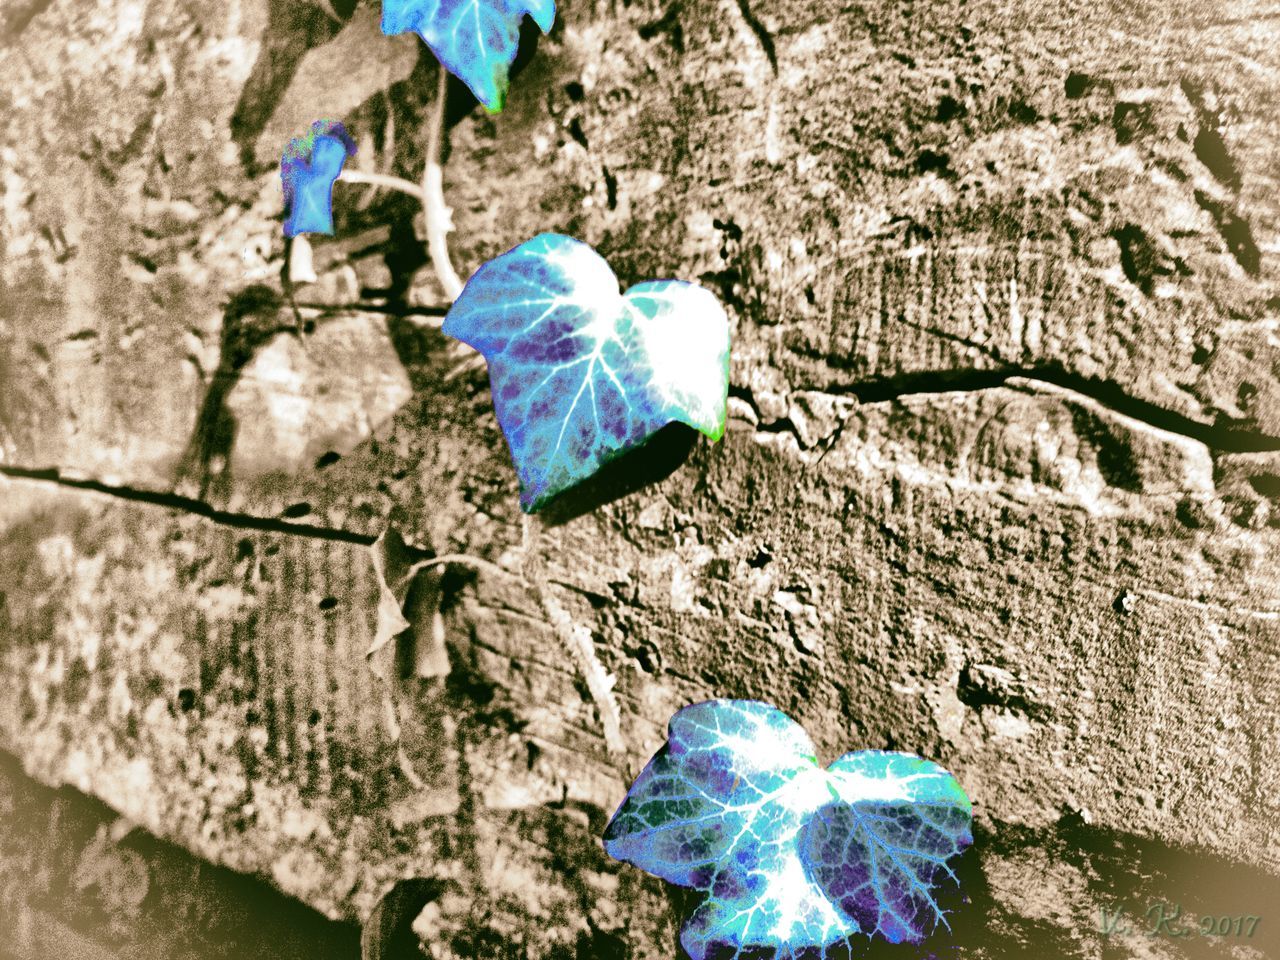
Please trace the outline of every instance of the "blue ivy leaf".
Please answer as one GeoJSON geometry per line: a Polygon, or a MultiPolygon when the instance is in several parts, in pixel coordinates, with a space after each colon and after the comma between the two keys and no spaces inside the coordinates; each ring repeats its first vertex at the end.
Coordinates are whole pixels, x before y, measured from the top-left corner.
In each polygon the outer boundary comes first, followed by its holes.
{"type": "Polygon", "coordinates": [[[282,154],[281,169],[285,210],[284,235],[290,238],[303,233],[333,234],[332,188],[348,157],[356,153],[356,145],[339,121],[320,120],[313,123],[307,135],[290,140],[282,154]]]}
{"type": "Polygon", "coordinates": [[[496,113],[503,108],[509,83],[509,70],[517,53],[520,23],[524,15],[529,15],[545,35],[554,23],[555,0],[383,0],[382,30],[387,36],[416,31],[447,70],[462,80],[488,111],[496,113]]]}
{"type": "Polygon", "coordinates": [[[607,853],[668,881],[704,892],[703,899],[684,925],[680,941],[692,960],[742,954],[791,958],[827,951],[861,937],[878,937],[892,943],[921,942],[945,916],[934,894],[941,880],[957,881],[947,862],[971,843],[971,804],[955,779],[936,764],[909,754],[875,751],[849,753],[824,770],[817,764],[813,746],[803,729],[778,709],[757,701],[717,700],[685,707],[670,720],[667,744],[650,760],[605,830],[604,843],[607,853]]]}
{"type": "Polygon", "coordinates": [[[674,280],[642,282],[621,295],[613,270],[590,246],[562,235],[542,234],[485,264],[470,279],[446,316],[442,331],[475,347],[488,361],[494,406],[521,482],[521,507],[529,512],[594,473],[604,463],[647,439],[673,420],[686,423],[716,441],[723,435],[727,410],[729,326],[723,307],[711,292],[695,284],[674,280]]]}

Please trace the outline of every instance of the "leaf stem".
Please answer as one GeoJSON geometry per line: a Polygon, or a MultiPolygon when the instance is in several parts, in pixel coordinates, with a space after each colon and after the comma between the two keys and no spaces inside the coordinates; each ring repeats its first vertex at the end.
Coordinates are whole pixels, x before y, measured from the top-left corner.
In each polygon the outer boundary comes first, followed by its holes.
{"type": "MultiPolygon", "coordinates": [[[[442,161],[448,82],[448,71],[441,65],[437,93],[432,114],[427,124],[426,160],[421,185],[396,176],[350,169],[343,169],[337,179],[346,182],[396,190],[413,197],[423,205],[428,254],[439,282],[450,305],[462,291],[463,283],[452,265],[448,249],[447,236],[453,229],[451,209],[445,203],[443,191],[443,166],[442,161]]],[[[453,356],[466,358],[451,370],[444,380],[449,381],[466,372],[483,366],[484,360],[462,341],[454,343],[453,356]]],[[[440,328],[442,320],[431,319],[419,321],[420,325],[440,328]]],[[[314,282],[313,276],[298,282],[314,282]]]]}
{"type": "Polygon", "coordinates": [[[410,567],[410,572],[448,565],[456,565],[469,566],[478,570],[518,580],[522,579],[520,574],[514,573],[483,559],[467,554],[447,554],[416,562],[410,567]]]}
{"type": "Polygon", "coordinates": [[[425,166],[421,193],[425,216],[428,251],[438,278],[449,302],[453,302],[461,292],[464,285],[450,262],[446,235],[452,230],[451,211],[444,202],[442,156],[448,77],[448,71],[441,65],[439,75],[439,80],[433,116],[429,122],[425,166]]]}
{"type": "Polygon", "coordinates": [[[389,175],[356,170],[344,169],[339,175],[337,179],[341,181],[359,184],[366,184],[384,188],[397,190],[412,196],[420,202],[424,202],[424,194],[421,186],[405,179],[389,175]]]}

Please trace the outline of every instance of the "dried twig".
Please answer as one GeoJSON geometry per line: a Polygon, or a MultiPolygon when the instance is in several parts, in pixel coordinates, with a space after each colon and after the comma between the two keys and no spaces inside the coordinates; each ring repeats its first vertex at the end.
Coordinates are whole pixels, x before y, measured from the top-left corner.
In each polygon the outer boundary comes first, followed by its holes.
{"type": "Polygon", "coordinates": [[[621,730],[620,710],[612,691],[617,679],[607,672],[596,656],[591,632],[587,627],[574,623],[570,615],[546,588],[545,565],[538,551],[541,522],[525,514],[523,520],[524,578],[534,591],[561,643],[578,664],[589,691],[599,710],[603,735],[608,752],[615,757],[625,757],[627,749],[621,730]]]}

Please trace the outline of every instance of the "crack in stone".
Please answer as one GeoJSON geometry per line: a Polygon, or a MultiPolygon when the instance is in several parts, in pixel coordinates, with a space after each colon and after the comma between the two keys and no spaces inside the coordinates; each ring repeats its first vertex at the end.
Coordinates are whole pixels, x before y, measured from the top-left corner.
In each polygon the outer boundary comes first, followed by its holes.
{"type": "Polygon", "coordinates": [[[202,500],[170,493],[107,484],[99,481],[63,476],[57,468],[35,469],[0,465],[0,477],[48,483],[65,488],[97,493],[133,502],[144,503],[201,517],[215,523],[239,529],[247,529],[369,546],[376,542],[374,537],[336,527],[291,522],[287,520],[221,510],[202,500]]]}
{"type": "Polygon", "coordinates": [[[400,317],[443,317],[448,313],[449,305],[409,305],[392,302],[378,303],[367,300],[339,303],[310,302],[298,300],[293,303],[300,309],[319,311],[326,314],[359,313],[372,313],[400,317]]]}
{"type": "MultiPolygon", "coordinates": [[[[1088,378],[1057,367],[1015,367],[989,370],[929,370],[849,384],[798,386],[793,392],[805,391],[855,397],[862,404],[891,402],[905,397],[933,394],[975,392],[1004,387],[1034,387],[1039,384],[1079,396],[1112,413],[1160,431],[1202,443],[1212,455],[1280,451],[1280,438],[1234,423],[1204,423],[1126,393],[1118,384],[1088,378]]],[[[226,526],[369,546],[375,542],[375,537],[342,528],[292,522],[287,519],[220,510],[206,501],[167,492],[112,485],[94,480],[63,476],[58,468],[28,468],[0,465],[0,476],[47,483],[183,512],[226,526]]],[[[764,421],[750,389],[731,385],[729,394],[747,404],[757,416],[756,432],[792,434],[802,449],[810,448],[789,416],[764,421]]],[[[850,417],[838,423],[835,433],[823,440],[820,460],[835,445],[850,417]]]]}
{"type": "Polygon", "coordinates": [[[1127,393],[1117,383],[1089,378],[1058,367],[1042,366],[992,369],[933,370],[909,373],[856,383],[803,386],[794,389],[855,397],[861,403],[883,403],[914,395],[978,391],[1018,385],[1017,381],[1046,384],[1091,400],[1107,410],[1156,429],[1202,443],[1214,454],[1272,452],[1280,449],[1280,438],[1233,422],[1204,423],[1127,393]]]}

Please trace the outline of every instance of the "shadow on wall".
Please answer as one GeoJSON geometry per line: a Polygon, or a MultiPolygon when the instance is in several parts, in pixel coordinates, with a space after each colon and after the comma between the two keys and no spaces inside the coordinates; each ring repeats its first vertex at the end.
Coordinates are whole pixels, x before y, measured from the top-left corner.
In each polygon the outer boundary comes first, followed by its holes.
{"type": "MultiPolygon", "coordinates": [[[[362,955],[358,925],[332,921],[286,896],[265,881],[211,865],[138,829],[121,834],[115,814],[100,802],[68,788],[53,790],[28,779],[12,756],[0,752],[0,932],[0,958],[7,960],[120,960],[136,957],[178,960],[354,960],[362,955]]],[[[920,946],[863,945],[845,956],[879,960],[1120,960],[1139,954],[1158,960],[1260,960],[1280,956],[1280,928],[1273,910],[1280,901],[1280,878],[1220,858],[1094,827],[1070,815],[1046,830],[1006,827],[995,834],[978,828],[973,849],[957,864],[961,885],[944,904],[951,926],[920,946]],[[1222,917],[1258,916],[1250,936],[1241,931],[1217,934],[1222,917]],[[1211,919],[1214,933],[1205,935],[1200,927],[1211,919]]],[[[436,882],[410,879],[389,892],[364,936],[370,960],[395,960],[423,955],[411,930],[414,917],[443,890],[436,882]]],[[[572,960],[628,960],[630,948],[623,938],[597,931],[579,941],[572,960]]],[[[668,886],[673,913],[685,917],[697,899],[688,891],[668,886]]],[[[502,935],[478,928],[472,933],[494,956],[502,952],[502,935]]],[[[683,956],[673,942],[671,957],[683,956]]]]}
{"type": "MultiPolygon", "coordinates": [[[[939,928],[919,946],[858,939],[804,960],[1135,960],[1269,960],[1280,955],[1280,923],[1276,923],[1275,904],[1280,903],[1280,877],[1221,858],[1091,826],[1071,815],[1044,829],[1005,827],[994,833],[975,824],[975,845],[955,863],[960,886],[943,884],[940,901],[951,929],[939,928]],[[1251,937],[1233,923],[1240,915],[1257,917],[1251,937]],[[1220,936],[1216,932],[1223,916],[1232,918],[1231,932],[1220,936]],[[1215,934],[1204,935],[1200,928],[1211,920],[1215,934]]],[[[673,913],[687,917],[701,897],[686,889],[668,886],[673,913]]],[[[773,960],[760,953],[713,952],[709,960],[773,960]]],[[[684,953],[674,944],[670,955],[684,960],[684,953]]]]}
{"type": "Polygon", "coordinates": [[[264,880],[211,865],[139,829],[122,835],[115,813],[99,802],[68,788],[53,790],[28,779],[14,757],[0,752],[0,956],[9,960],[121,960],[142,957],[164,960],[359,960],[361,935],[357,924],[332,921],[280,892],[264,880]]]}
{"type": "MultiPolygon", "coordinates": [[[[1280,956],[1280,924],[1276,923],[1274,905],[1280,902],[1280,878],[1228,859],[1090,825],[1077,815],[1066,815],[1056,825],[1038,830],[1008,826],[995,833],[976,827],[974,849],[960,861],[958,873],[967,903],[955,903],[951,934],[936,938],[953,946],[924,952],[923,957],[980,960],[1051,958],[1058,960],[1123,960],[1140,955],[1155,960],[1259,960],[1280,956]],[[1218,934],[1223,918],[1230,918],[1227,933],[1218,934]],[[1235,923],[1251,915],[1256,923],[1235,923]]],[[[879,960],[905,954],[886,949],[866,954],[879,960]]]]}

